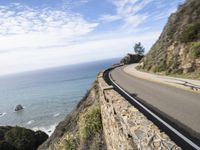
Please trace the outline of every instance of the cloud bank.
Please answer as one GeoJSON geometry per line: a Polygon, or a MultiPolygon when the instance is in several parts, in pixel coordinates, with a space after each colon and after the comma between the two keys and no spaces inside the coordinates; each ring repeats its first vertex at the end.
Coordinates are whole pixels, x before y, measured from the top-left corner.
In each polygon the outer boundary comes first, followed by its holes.
{"type": "MultiPolygon", "coordinates": [[[[15,73],[65,65],[110,58],[120,57],[131,51],[134,43],[140,41],[144,44],[145,48],[148,50],[158,37],[161,31],[160,29],[155,29],[148,24],[144,27],[141,26],[146,23],[153,15],[155,20],[159,20],[167,17],[165,12],[169,15],[171,10],[167,9],[162,13],[154,11],[147,13],[144,9],[153,3],[158,3],[157,1],[149,0],[107,0],[113,7],[113,13],[107,13],[101,12],[101,15],[97,18],[88,20],[89,16],[84,16],[85,13],[73,11],[73,7],[82,7],[79,5],[86,5],[90,3],[90,0],[80,0],[77,2],[70,0],[63,0],[62,8],[38,7],[31,7],[28,5],[17,3],[13,3],[6,5],[0,5],[0,75],[15,73]]],[[[159,3],[160,9],[164,10],[165,5],[161,6],[159,3]]]]}

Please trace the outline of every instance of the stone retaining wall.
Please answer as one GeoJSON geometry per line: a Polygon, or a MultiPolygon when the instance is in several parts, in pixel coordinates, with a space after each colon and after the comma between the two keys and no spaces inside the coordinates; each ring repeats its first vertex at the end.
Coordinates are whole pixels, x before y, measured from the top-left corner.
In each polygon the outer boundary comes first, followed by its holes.
{"type": "Polygon", "coordinates": [[[97,79],[99,87],[99,98],[101,107],[101,111],[103,127],[105,139],[107,146],[107,150],[133,150],[137,149],[144,150],[163,150],[168,149],[173,150],[177,150],[182,149],[176,145],[167,135],[159,130],[159,128],[146,118],[146,117],[114,90],[109,86],[106,83],[102,77],[102,72],[97,79]]]}

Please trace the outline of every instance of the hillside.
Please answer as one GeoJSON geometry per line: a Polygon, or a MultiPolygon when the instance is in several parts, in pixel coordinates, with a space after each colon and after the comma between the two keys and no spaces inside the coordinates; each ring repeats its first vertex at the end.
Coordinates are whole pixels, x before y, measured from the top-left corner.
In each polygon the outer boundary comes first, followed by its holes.
{"type": "Polygon", "coordinates": [[[82,99],[74,110],[69,114],[67,116],[62,122],[60,122],[53,134],[47,141],[38,148],[40,150],[73,150],[78,149],[82,150],[86,149],[88,150],[93,149],[97,149],[102,150],[106,149],[105,144],[103,133],[100,108],[98,93],[98,88],[96,83],[95,82],[93,86],[82,99]]]}
{"type": "Polygon", "coordinates": [[[187,0],[184,4],[179,6],[178,10],[169,17],[168,22],[165,27],[159,38],[150,50],[148,54],[142,60],[139,68],[147,71],[158,72],[163,72],[167,74],[171,74],[184,75],[188,77],[195,78],[200,78],[200,0],[187,0]]]}

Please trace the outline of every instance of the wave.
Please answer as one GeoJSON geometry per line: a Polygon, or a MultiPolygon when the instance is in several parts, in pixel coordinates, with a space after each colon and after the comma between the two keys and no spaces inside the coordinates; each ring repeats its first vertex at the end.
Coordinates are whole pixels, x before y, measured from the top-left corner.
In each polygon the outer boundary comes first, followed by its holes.
{"type": "Polygon", "coordinates": [[[55,129],[57,125],[58,124],[52,124],[54,125],[46,126],[36,126],[31,129],[35,131],[36,131],[40,130],[44,132],[50,136],[51,136],[55,129]]]}
{"type": "Polygon", "coordinates": [[[7,113],[5,111],[4,113],[0,113],[0,117],[2,117],[6,115],[7,113]]]}
{"type": "Polygon", "coordinates": [[[57,113],[52,116],[55,117],[56,117],[60,115],[60,113],[57,113]]]}
{"type": "Polygon", "coordinates": [[[35,120],[31,120],[26,123],[28,125],[29,125],[35,122],[35,120]]]}

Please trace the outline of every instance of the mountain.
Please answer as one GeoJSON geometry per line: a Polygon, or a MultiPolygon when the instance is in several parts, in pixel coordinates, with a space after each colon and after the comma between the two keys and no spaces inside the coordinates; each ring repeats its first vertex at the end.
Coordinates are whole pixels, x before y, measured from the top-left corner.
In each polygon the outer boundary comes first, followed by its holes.
{"type": "Polygon", "coordinates": [[[159,38],[156,42],[152,47],[149,52],[142,60],[138,68],[143,69],[147,71],[158,72],[163,72],[167,74],[173,74],[188,75],[188,77],[200,78],[200,0],[187,0],[186,2],[178,7],[177,11],[170,16],[167,23],[162,32],[159,38]]]}

